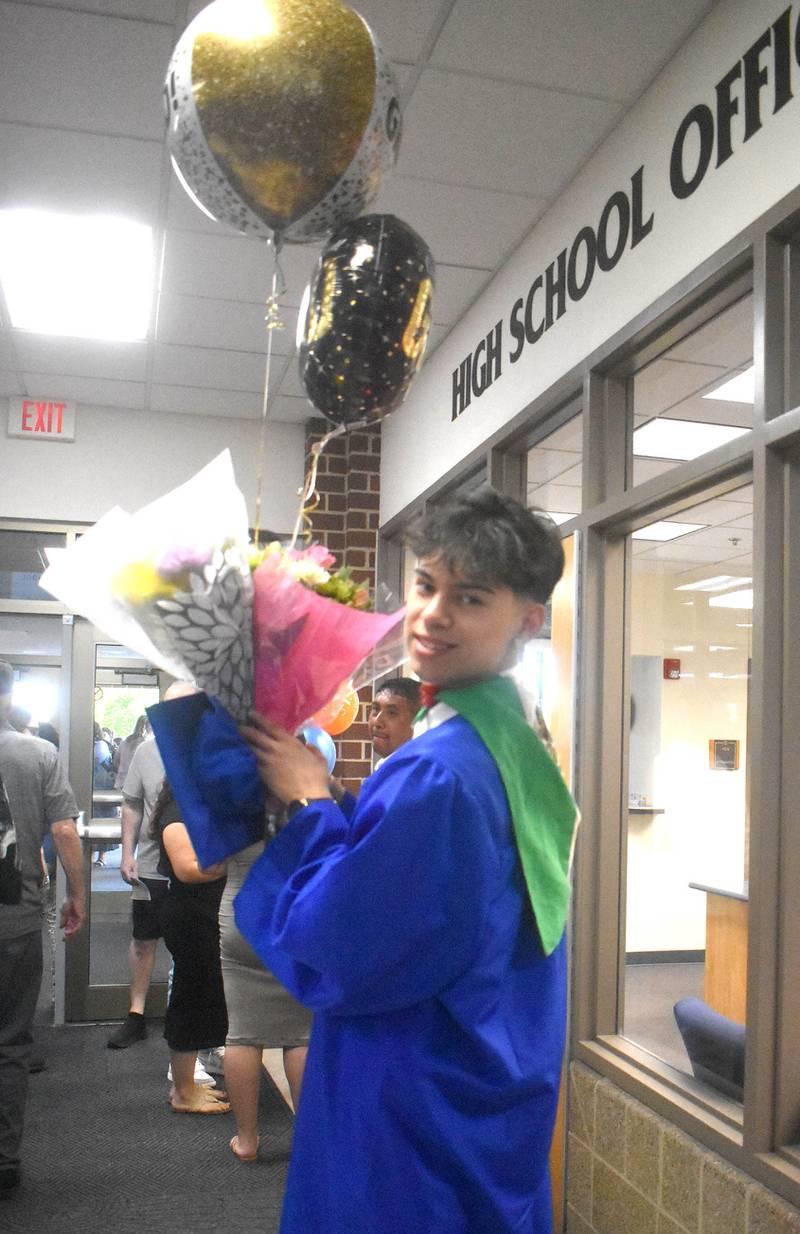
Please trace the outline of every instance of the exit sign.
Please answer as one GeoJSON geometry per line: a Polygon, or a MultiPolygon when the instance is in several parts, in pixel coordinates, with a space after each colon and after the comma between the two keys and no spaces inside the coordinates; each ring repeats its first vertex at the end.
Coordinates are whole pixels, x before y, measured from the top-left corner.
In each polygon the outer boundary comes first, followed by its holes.
{"type": "Polygon", "coordinates": [[[39,398],[25,398],[17,397],[9,399],[8,428],[8,436],[42,440],[53,440],[74,441],[75,435],[76,404],[73,402],[39,398]]]}

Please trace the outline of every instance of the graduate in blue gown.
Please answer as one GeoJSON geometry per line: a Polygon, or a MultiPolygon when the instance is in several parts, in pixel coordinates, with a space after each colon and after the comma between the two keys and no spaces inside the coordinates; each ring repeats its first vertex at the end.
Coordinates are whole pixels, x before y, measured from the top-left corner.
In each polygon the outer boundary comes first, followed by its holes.
{"type": "Polygon", "coordinates": [[[365,782],[359,798],[334,801],[322,761],[292,737],[259,717],[247,733],[266,784],[289,808],[289,821],[254,868],[235,905],[239,927],[279,979],[316,1014],[295,1131],[281,1234],[545,1234],[552,1230],[548,1163],[563,1054],[566,994],[564,931],[569,891],[568,870],[577,812],[554,764],[526,721],[516,689],[502,674],[517,658],[521,645],[540,629],[550,593],[564,566],[560,541],[550,522],[486,487],[430,514],[409,536],[419,560],[405,618],[410,667],[430,686],[418,733],[365,782]]]}

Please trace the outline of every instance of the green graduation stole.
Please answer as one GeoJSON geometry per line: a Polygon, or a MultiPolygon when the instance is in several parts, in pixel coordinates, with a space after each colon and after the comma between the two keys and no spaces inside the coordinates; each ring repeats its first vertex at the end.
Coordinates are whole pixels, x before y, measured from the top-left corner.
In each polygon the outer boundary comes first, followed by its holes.
{"type": "Polygon", "coordinates": [[[578,816],[576,805],[557,767],[543,743],[528,724],[516,686],[507,678],[497,677],[462,689],[444,689],[437,694],[437,700],[447,704],[474,728],[494,759],[501,777],[509,804],[517,846],[531,903],[545,955],[551,954],[561,939],[566,923],[570,890],[569,869],[573,838],[578,816]]]}

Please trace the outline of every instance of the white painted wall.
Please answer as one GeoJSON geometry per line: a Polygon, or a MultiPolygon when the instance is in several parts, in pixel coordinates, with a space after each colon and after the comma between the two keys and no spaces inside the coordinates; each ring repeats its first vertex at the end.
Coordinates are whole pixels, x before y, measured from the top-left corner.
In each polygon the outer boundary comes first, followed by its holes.
{"type": "MultiPolygon", "coordinates": [[[[40,441],[0,436],[0,517],[92,522],[116,504],[132,512],[187,479],[228,446],[231,450],[237,480],[246,498],[252,523],[255,518],[256,475],[260,427],[257,421],[174,414],[136,412],[78,405],[75,442],[40,441]]],[[[304,461],[304,426],[277,422],[268,425],[263,487],[262,526],[278,531],[290,531],[296,518],[304,461]]],[[[0,433],[5,434],[5,411],[3,407],[0,433]]]]}
{"type": "Polygon", "coordinates": [[[742,891],[745,853],[745,787],[747,696],[746,675],[750,645],[749,633],[736,625],[751,618],[743,611],[708,607],[708,596],[696,592],[692,606],[686,607],[686,593],[676,593],[671,576],[634,574],[632,606],[632,654],[681,659],[681,679],[661,682],[661,743],[653,774],[653,800],[665,813],[630,817],[628,840],[626,944],[628,951],[692,950],[705,948],[706,895],[689,887],[691,881],[742,891]],[[709,768],[710,739],[740,740],[740,770],[718,772],[709,768]],[[734,647],[733,651],[711,651],[720,646],[734,647]]]}
{"type": "MultiPolygon", "coordinates": [[[[689,108],[702,102],[715,110],[715,85],[783,11],[773,0],[721,0],[532,232],[426,364],[405,404],[385,422],[382,449],[381,520],[384,524],[602,344],[800,183],[797,149],[800,118],[800,77],[793,42],[800,4],[791,4],[793,99],[772,115],[771,81],[762,94],[762,128],[743,145],[744,104],[739,81],[739,115],[732,120],[733,156],[717,168],[714,161],[697,191],[687,199],[674,198],[669,185],[669,161],[674,137],[689,108]],[[627,188],[638,167],[644,166],[644,216],[654,213],[653,231],[633,250],[628,248],[612,272],[597,272],[588,292],[534,344],[527,345],[516,365],[509,364],[509,317],[513,304],[585,224],[596,227],[603,206],[613,192],[627,188]],[[451,418],[452,372],[501,318],[504,324],[503,374],[453,422],[451,418]]],[[[769,55],[763,58],[771,74],[769,55]]]]}

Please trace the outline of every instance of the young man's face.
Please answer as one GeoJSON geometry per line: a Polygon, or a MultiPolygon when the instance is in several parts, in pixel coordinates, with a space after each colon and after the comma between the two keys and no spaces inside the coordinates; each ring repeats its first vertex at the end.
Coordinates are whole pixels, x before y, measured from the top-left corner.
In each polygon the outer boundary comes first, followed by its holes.
{"type": "Polygon", "coordinates": [[[384,758],[396,750],[413,736],[413,721],[417,708],[404,696],[382,690],[375,698],[371,706],[367,719],[370,735],[375,752],[379,757],[384,758]]]}
{"type": "Polygon", "coordinates": [[[418,563],[406,610],[405,635],[411,669],[424,681],[442,687],[457,687],[488,679],[512,665],[516,657],[516,640],[533,637],[541,627],[545,614],[544,605],[520,598],[507,587],[492,587],[450,570],[436,558],[425,558],[418,563]]]}

